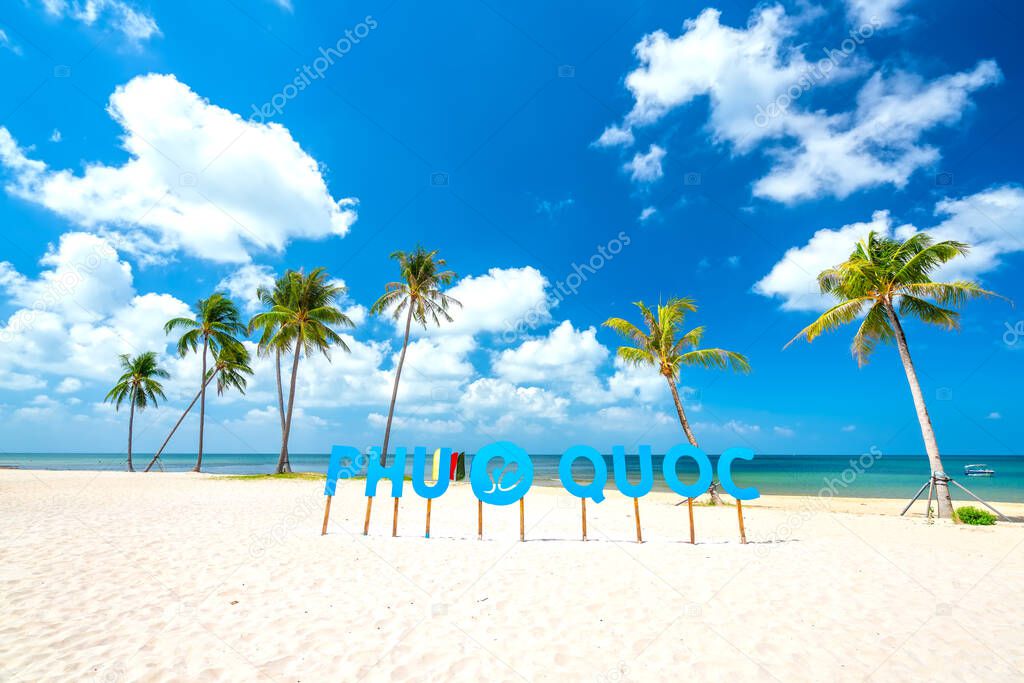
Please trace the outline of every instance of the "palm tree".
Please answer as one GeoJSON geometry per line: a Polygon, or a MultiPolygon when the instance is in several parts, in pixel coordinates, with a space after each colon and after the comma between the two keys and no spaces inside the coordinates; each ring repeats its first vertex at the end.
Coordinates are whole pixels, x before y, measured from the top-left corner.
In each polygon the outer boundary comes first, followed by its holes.
{"type": "Polygon", "coordinates": [[[202,341],[202,370],[200,380],[200,419],[198,452],[196,464],[192,471],[201,472],[203,452],[205,417],[205,403],[207,380],[207,365],[208,351],[212,351],[216,357],[222,349],[242,346],[237,337],[245,333],[245,326],[241,323],[238,309],[231,299],[218,292],[197,302],[198,315],[195,319],[182,317],[171,319],[164,326],[165,334],[177,329],[186,330],[177,343],[177,352],[182,358],[189,352],[195,352],[202,341]]]}
{"type": "Polygon", "coordinates": [[[134,471],[132,456],[134,415],[137,408],[140,412],[149,405],[158,406],[157,397],[164,399],[163,387],[157,379],[166,379],[170,374],[158,366],[156,352],[145,352],[133,358],[126,354],[119,355],[120,366],[124,371],[113,388],[107,394],[104,401],[114,402],[117,411],[126,399],[130,406],[130,412],[128,434],[128,449],[127,468],[130,473],[134,471]]]}
{"type": "Polygon", "coordinates": [[[293,413],[298,367],[301,354],[304,350],[307,357],[317,350],[330,360],[329,347],[335,344],[347,353],[350,348],[331,326],[353,328],[355,324],[336,305],[345,292],[345,287],[328,282],[328,274],[324,268],[316,268],[307,276],[299,272],[288,272],[289,284],[281,290],[287,294],[268,311],[254,316],[249,325],[250,329],[264,329],[260,345],[270,348],[294,348],[289,394],[285,416],[281,452],[275,473],[292,472],[288,456],[288,447],[293,413]]]}
{"type": "MultiPolygon", "coordinates": [[[[284,460],[284,471],[291,471],[285,442],[286,420],[286,412],[284,400],[281,365],[281,355],[291,351],[290,344],[284,339],[272,344],[278,327],[269,320],[258,321],[254,318],[250,321],[248,330],[250,334],[257,329],[261,329],[261,338],[256,352],[260,357],[268,355],[272,350],[274,355],[278,405],[282,443],[279,461],[284,460]]],[[[293,293],[292,283],[296,280],[292,277],[293,271],[288,270],[283,276],[276,279],[272,288],[262,286],[257,289],[257,298],[270,310],[275,306],[289,306],[293,293]]]]}
{"type": "Polygon", "coordinates": [[[933,476],[940,475],[935,481],[939,516],[952,517],[952,505],[933,428],[900,318],[912,318],[950,330],[959,328],[959,314],[947,306],[959,306],[971,298],[997,296],[971,281],[933,282],[929,275],[934,269],[969,251],[969,245],[954,241],[935,242],[927,233],[918,233],[904,241],[886,238],[872,232],[859,242],[847,261],[821,272],[817,279],[821,292],[840,301],[788,342],[787,347],[800,336],[812,341],[821,334],[858,319],[867,311],[853,340],[851,350],[860,367],[865,365],[878,343],[896,343],[910,388],[933,476]]]}
{"type": "Polygon", "coordinates": [[[389,257],[399,263],[401,280],[386,283],[385,292],[372,306],[371,313],[378,314],[389,312],[398,321],[404,311],[406,317],[403,344],[396,371],[385,430],[381,460],[383,466],[386,462],[390,433],[401,374],[408,346],[411,324],[414,320],[426,329],[428,320],[439,326],[442,318],[448,322],[453,320],[448,312],[449,307],[454,304],[461,307],[461,303],[443,292],[441,288],[447,286],[458,276],[452,271],[443,269],[446,265],[446,260],[436,258],[437,250],[429,251],[418,245],[413,252],[394,251],[389,257]]]}
{"type": "MultiPolygon", "coordinates": [[[[252,375],[253,371],[249,364],[249,354],[243,345],[233,345],[222,348],[216,355],[214,367],[209,371],[204,387],[217,378],[217,395],[221,395],[229,388],[234,388],[244,395],[247,383],[247,375],[252,375]]],[[[149,472],[158,459],[178,428],[200,397],[200,391],[195,396],[187,407],[147,466],[144,472],[149,472]]]]}
{"type": "Polygon", "coordinates": [[[692,299],[672,298],[664,305],[658,304],[656,316],[642,301],[633,303],[641,312],[647,332],[621,318],[609,318],[603,324],[632,342],[632,346],[619,346],[617,355],[632,366],[655,366],[668,383],[682,428],[689,442],[696,447],[698,443],[687,420],[677,389],[677,384],[682,366],[724,369],[728,368],[745,373],[751,370],[746,358],[738,353],[718,348],[703,349],[699,348],[704,332],[704,327],[696,327],[680,336],[680,332],[687,312],[694,312],[698,309],[692,299]]]}

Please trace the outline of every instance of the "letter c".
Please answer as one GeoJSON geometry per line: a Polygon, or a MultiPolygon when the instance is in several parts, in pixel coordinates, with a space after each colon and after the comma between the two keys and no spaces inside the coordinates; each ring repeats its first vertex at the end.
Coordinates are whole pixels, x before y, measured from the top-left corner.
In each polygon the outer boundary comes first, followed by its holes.
{"type": "Polygon", "coordinates": [[[757,499],[761,495],[756,487],[739,487],[733,482],[731,470],[733,461],[737,459],[748,460],[753,460],[755,454],[750,448],[734,447],[723,452],[718,461],[718,478],[725,492],[740,501],[757,499]]]}

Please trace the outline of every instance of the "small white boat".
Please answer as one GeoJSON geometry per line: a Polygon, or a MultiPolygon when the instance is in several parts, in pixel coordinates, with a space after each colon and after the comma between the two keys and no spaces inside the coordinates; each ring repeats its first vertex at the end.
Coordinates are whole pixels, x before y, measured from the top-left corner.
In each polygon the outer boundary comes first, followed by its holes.
{"type": "Polygon", "coordinates": [[[994,476],[996,471],[983,464],[969,464],[964,466],[964,472],[966,476],[994,476]]]}

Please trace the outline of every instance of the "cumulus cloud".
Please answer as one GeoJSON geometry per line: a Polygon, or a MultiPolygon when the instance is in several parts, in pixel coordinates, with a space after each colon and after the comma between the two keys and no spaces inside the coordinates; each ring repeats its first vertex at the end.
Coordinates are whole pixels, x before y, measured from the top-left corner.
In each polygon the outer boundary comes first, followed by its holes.
{"type": "Polygon", "coordinates": [[[641,222],[644,222],[648,220],[652,217],[657,213],[657,209],[654,207],[645,207],[641,212],[637,219],[641,222]]]}
{"type": "Polygon", "coordinates": [[[173,296],[155,293],[137,294],[133,288],[131,268],[104,239],[87,233],[68,233],[61,237],[59,244],[50,248],[40,262],[45,267],[36,278],[29,278],[17,272],[8,264],[0,264],[0,284],[17,308],[0,328],[0,374],[16,372],[38,378],[40,374],[58,374],[66,377],[108,380],[117,374],[117,354],[164,350],[168,343],[161,327],[170,317],[190,315],[188,306],[173,296]]]}
{"type": "Polygon", "coordinates": [[[59,18],[69,18],[88,26],[106,26],[122,34],[124,38],[133,43],[139,43],[161,34],[158,26],[154,18],[124,0],[41,0],[43,7],[48,15],[59,18]]]}
{"type": "Polygon", "coordinates": [[[662,160],[667,152],[661,147],[652,143],[647,153],[636,153],[632,159],[624,165],[624,169],[628,171],[633,181],[649,183],[659,179],[663,176],[662,160]]]}
{"type": "Polygon", "coordinates": [[[800,98],[811,88],[827,87],[863,74],[871,65],[857,50],[868,34],[862,32],[850,47],[816,62],[809,61],[796,37],[804,19],[787,15],[780,5],[755,9],[745,29],[721,25],[719,10],[707,9],[684,25],[682,34],[674,37],[661,29],[645,36],[633,49],[640,65],[625,78],[635,103],[618,130],[627,131],[654,124],[671,111],[706,96],[710,102],[708,126],[714,141],[729,144],[737,153],[746,154],[764,146],[773,163],[767,175],[755,182],[754,195],[781,202],[790,203],[830,195],[842,198],[860,189],[887,184],[902,188],[914,171],[939,159],[938,151],[920,140],[932,128],[957,123],[970,104],[971,93],[1002,80],[996,63],[982,60],[973,69],[928,81],[910,72],[874,73],[861,88],[852,111],[830,113],[801,105],[800,98]]]}
{"type": "Polygon", "coordinates": [[[999,267],[1003,256],[1024,250],[1024,189],[1016,185],[1005,185],[990,188],[976,194],[956,199],[943,199],[935,205],[935,213],[941,220],[931,226],[919,228],[911,224],[896,225],[888,211],[876,211],[869,222],[854,223],[835,229],[818,230],[805,245],[789,249],[769,273],[754,285],[754,291],[765,296],[780,298],[783,310],[822,310],[833,304],[833,299],[820,295],[816,280],[818,273],[847,259],[858,241],[872,231],[882,236],[905,239],[919,231],[926,232],[937,240],[958,240],[972,245],[970,253],[947,264],[933,274],[936,279],[976,278],[999,267]]]}
{"type": "Polygon", "coordinates": [[[46,163],[30,158],[5,127],[0,127],[0,160],[11,178],[6,187],[9,193],[47,208],[88,230],[115,233],[112,243],[144,260],[159,261],[178,249],[211,261],[247,263],[252,251],[281,251],[290,240],[344,236],[356,219],[355,198],[333,199],[316,161],[305,152],[282,125],[251,122],[204,99],[171,75],[141,75],[115,90],[107,110],[124,131],[122,146],[130,157],[122,165],[86,164],[83,174],[49,168],[46,163]]]}
{"type": "MultiPolygon", "coordinates": [[[[531,328],[550,321],[550,301],[545,292],[548,281],[535,267],[527,266],[520,268],[492,268],[484,275],[462,277],[447,293],[463,305],[451,308],[452,323],[443,322],[439,327],[431,326],[427,332],[413,325],[413,334],[470,335],[482,333],[499,333],[513,331],[520,327],[531,328]]],[[[395,321],[396,334],[404,333],[404,319],[395,321]]]]}
{"type": "Polygon", "coordinates": [[[216,285],[216,289],[227,293],[249,313],[255,313],[263,307],[257,295],[259,287],[273,288],[276,275],[271,267],[264,265],[246,264],[225,277],[216,285]]]}
{"type": "Polygon", "coordinates": [[[493,369],[498,377],[518,384],[560,383],[572,386],[592,382],[597,368],[608,358],[608,350],[596,340],[596,328],[590,327],[585,330],[576,330],[570,321],[566,320],[553,329],[544,337],[525,341],[517,347],[504,350],[494,356],[493,369]]]}
{"type": "Polygon", "coordinates": [[[880,28],[896,26],[902,19],[900,12],[909,2],[909,0],[845,0],[847,13],[850,22],[857,25],[876,25],[880,28]]]}
{"type": "Polygon", "coordinates": [[[535,387],[522,387],[496,378],[481,378],[470,384],[459,399],[459,407],[463,415],[474,422],[478,428],[499,435],[508,434],[514,430],[534,431],[544,428],[540,421],[564,422],[567,416],[566,412],[570,404],[569,400],[543,388],[535,387]]]}

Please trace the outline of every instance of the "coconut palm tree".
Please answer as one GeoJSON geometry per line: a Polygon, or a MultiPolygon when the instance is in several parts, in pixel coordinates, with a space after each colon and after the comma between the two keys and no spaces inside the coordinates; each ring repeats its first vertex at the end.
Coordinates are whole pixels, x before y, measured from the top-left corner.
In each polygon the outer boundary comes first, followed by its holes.
{"type": "Polygon", "coordinates": [[[145,352],[132,358],[127,354],[120,355],[119,360],[123,373],[118,379],[117,384],[109,391],[104,400],[115,403],[115,409],[119,411],[123,401],[127,400],[130,407],[128,434],[128,447],[127,468],[130,473],[134,471],[132,458],[133,448],[133,428],[135,410],[143,411],[151,403],[155,408],[158,404],[157,397],[164,399],[163,387],[157,379],[166,379],[170,374],[158,366],[156,352],[145,352]]]}
{"type": "MultiPolygon", "coordinates": [[[[788,343],[787,347],[800,337],[813,341],[817,336],[863,317],[850,349],[860,366],[866,364],[878,343],[895,342],[908,380],[932,473],[942,475],[944,471],[934,431],[900,319],[911,318],[949,330],[959,328],[959,313],[948,307],[958,306],[973,298],[999,296],[970,281],[933,282],[929,274],[940,266],[968,252],[969,245],[954,241],[935,242],[927,233],[918,233],[903,241],[882,237],[873,232],[858,243],[848,260],[821,272],[817,279],[821,292],[839,301],[788,343]]],[[[939,516],[952,517],[952,504],[945,479],[941,475],[936,481],[939,516]]]]}
{"type": "MultiPolygon", "coordinates": [[[[252,375],[253,371],[249,364],[249,354],[243,345],[232,345],[223,348],[216,354],[214,366],[209,372],[204,387],[208,385],[216,378],[218,395],[222,395],[228,388],[234,388],[244,395],[247,384],[247,377],[252,375]]],[[[198,392],[187,407],[147,466],[144,472],[149,472],[158,459],[180,425],[199,399],[202,392],[198,392]]]]}
{"type": "Polygon", "coordinates": [[[394,251],[389,257],[399,263],[401,280],[386,283],[385,292],[371,307],[371,312],[375,314],[389,313],[398,321],[405,312],[405,323],[403,343],[397,366],[386,424],[381,457],[381,465],[386,463],[390,433],[401,374],[408,346],[411,324],[414,320],[426,329],[428,321],[440,326],[440,320],[453,321],[448,311],[453,304],[461,307],[461,303],[443,292],[442,288],[451,284],[457,276],[453,271],[443,269],[446,265],[446,260],[437,258],[437,250],[429,251],[418,245],[413,252],[394,251]]]}
{"type": "Polygon", "coordinates": [[[288,456],[288,448],[293,412],[298,368],[301,354],[305,351],[306,356],[318,351],[330,360],[329,347],[334,345],[349,353],[349,347],[333,327],[353,328],[355,323],[336,306],[344,294],[345,288],[328,280],[328,274],[324,268],[316,268],[307,275],[297,272],[287,273],[290,283],[282,289],[288,293],[280,302],[274,304],[270,311],[258,314],[250,322],[250,329],[264,329],[264,338],[260,344],[273,348],[294,348],[288,400],[286,409],[281,453],[275,473],[292,472],[288,456]]]}
{"type": "Polygon", "coordinates": [[[245,326],[241,323],[238,309],[231,299],[218,292],[213,294],[209,298],[198,300],[196,307],[198,312],[196,318],[179,317],[169,320],[163,328],[167,334],[177,329],[185,329],[176,346],[179,356],[184,357],[187,353],[196,351],[201,341],[202,351],[202,368],[200,380],[200,415],[199,440],[197,460],[193,471],[201,471],[203,452],[205,417],[205,404],[208,368],[208,353],[212,352],[216,356],[225,348],[242,346],[238,338],[245,333],[245,326]]]}
{"type": "MultiPolygon", "coordinates": [[[[260,328],[261,333],[257,350],[257,354],[262,357],[274,353],[278,405],[281,434],[281,452],[279,456],[279,465],[284,464],[283,471],[290,471],[290,467],[285,440],[286,422],[286,412],[284,399],[281,364],[282,354],[291,352],[290,342],[286,338],[274,339],[278,327],[269,320],[258,320],[254,318],[250,321],[248,330],[250,334],[260,328]]],[[[292,276],[293,271],[288,270],[283,276],[276,279],[273,288],[262,286],[257,289],[257,296],[261,303],[269,309],[279,305],[289,307],[294,290],[292,285],[295,280],[292,276]]]]}
{"type": "Polygon", "coordinates": [[[696,367],[726,369],[747,373],[751,370],[747,360],[742,354],[718,348],[700,349],[705,327],[696,327],[681,335],[681,330],[687,312],[694,312],[698,309],[692,299],[672,298],[665,305],[659,304],[655,315],[642,301],[634,303],[642,314],[646,331],[621,318],[610,318],[602,323],[633,343],[629,346],[620,346],[617,351],[618,356],[631,365],[655,367],[668,383],[682,428],[689,442],[694,446],[698,444],[686,417],[677,388],[680,372],[683,367],[696,367]]]}

